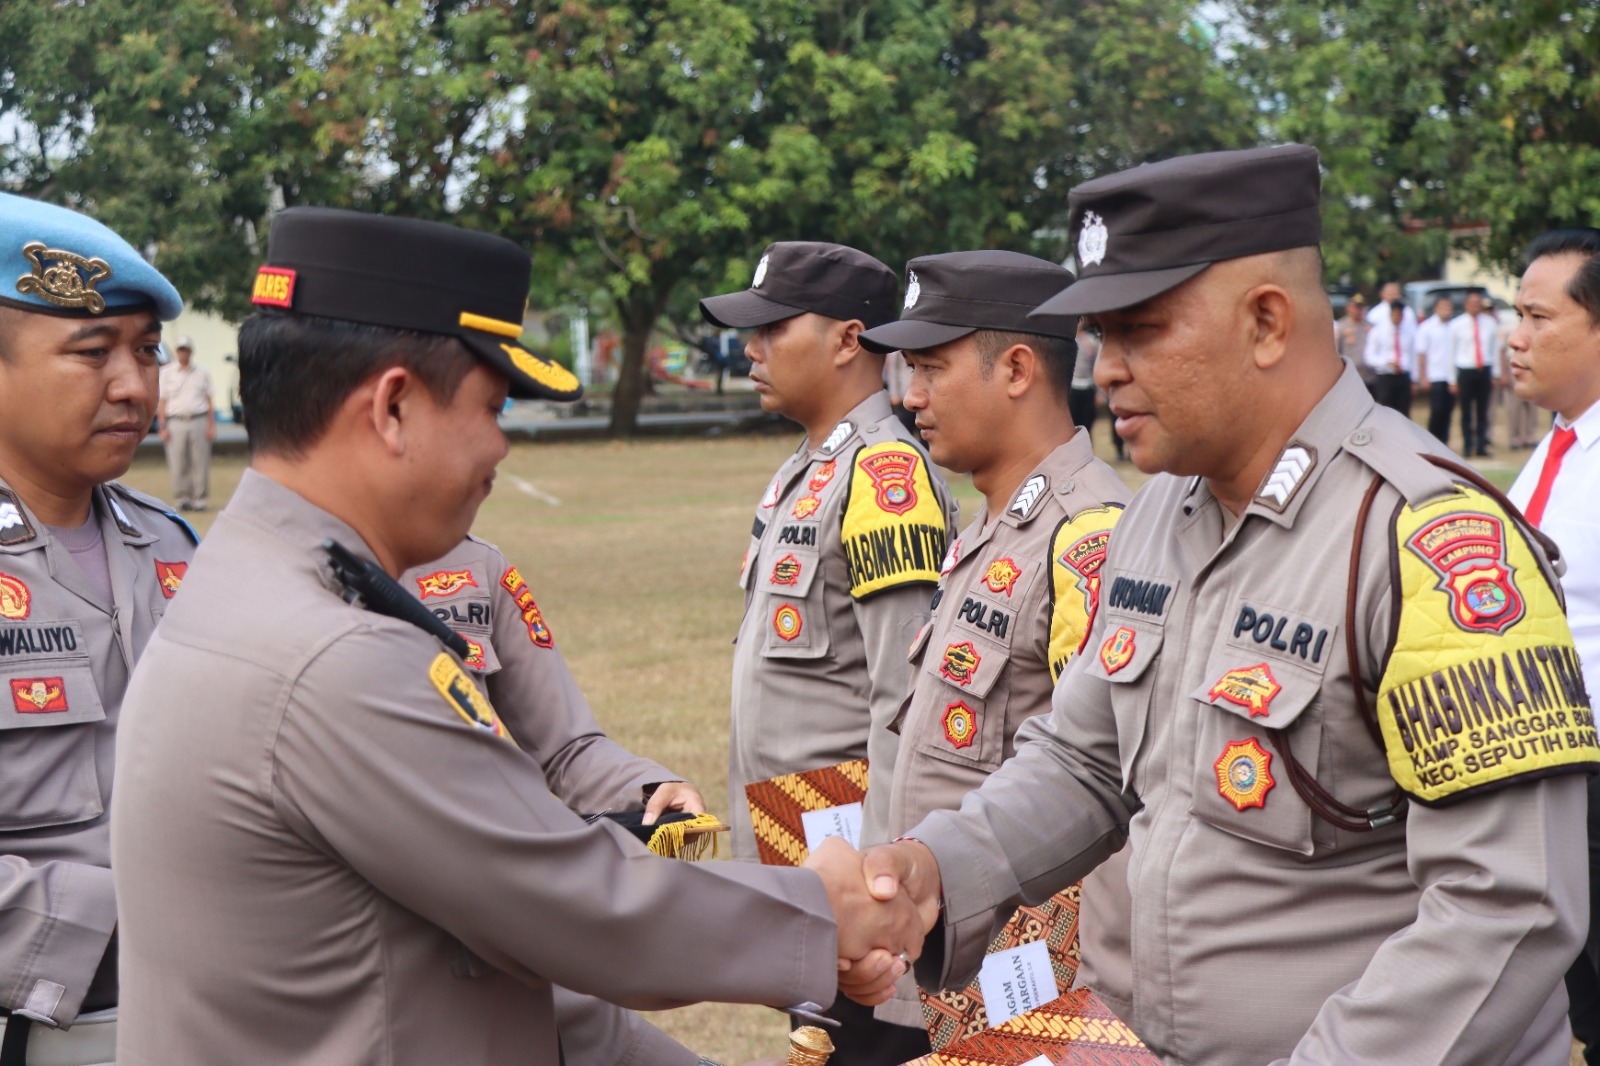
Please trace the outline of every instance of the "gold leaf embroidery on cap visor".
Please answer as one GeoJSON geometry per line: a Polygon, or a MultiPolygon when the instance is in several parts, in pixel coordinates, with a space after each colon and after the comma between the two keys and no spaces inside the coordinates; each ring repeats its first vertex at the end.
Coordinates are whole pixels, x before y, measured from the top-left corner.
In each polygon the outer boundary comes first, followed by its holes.
{"type": "Polygon", "coordinates": [[[36,294],[47,301],[61,307],[84,308],[94,314],[103,313],[105,300],[93,287],[111,275],[112,271],[108,263],[100,258],[87,258],[69,251],[47,248],[41,241],[29,241],[21,251],[33,265],[32,272],[20,277],[16,284],[17,291],[25,295],[36,294]]]}
{"type": "Polygon", "coordinates": [[[564,367],[539,360],[526,351],[514,345],[500,344],[501,349],[507,354],[515,368],[542,386],[558,392],[572,392],[580,387],[577,378],[564,367]]]}

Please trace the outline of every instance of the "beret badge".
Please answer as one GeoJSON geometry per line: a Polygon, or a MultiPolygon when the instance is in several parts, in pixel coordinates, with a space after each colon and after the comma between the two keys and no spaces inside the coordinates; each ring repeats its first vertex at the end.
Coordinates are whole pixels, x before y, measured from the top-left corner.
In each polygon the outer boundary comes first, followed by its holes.
{"type": "Polygon", "coordinates": [[[1084,267],[1096,265],[1104,261],[1108,242],[1108,231],[1101,216],[1095,212],[1091,211],[1085,215],[1084,225],[1079,237],[1078,254],[1080,266],[1084,267]]]}
{"type": "Polygon", "coordinates": [[[69,251],[47,248],[43,242],[31,241],[24,245],[21,252],[32,264],[32,272],[20,277],[16,284],[17,292],[26,295],[35,294],[47,301],[61,307],[86,309],[93,314],[100,314],[105,309],[105,299],[94,289],[97,284],[111,275],[111,266],[99,257],[87,258],[69,251]]]}

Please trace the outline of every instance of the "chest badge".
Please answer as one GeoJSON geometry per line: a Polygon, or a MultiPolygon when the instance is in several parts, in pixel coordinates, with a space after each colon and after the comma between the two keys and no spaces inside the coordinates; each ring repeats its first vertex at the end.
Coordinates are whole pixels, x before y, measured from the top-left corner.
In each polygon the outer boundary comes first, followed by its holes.
{"type": "Polygon", "coordinates": [[[808,488],[813,494],[821,492],[831,481],[835,475],[837,467],[837,460],[829,460],[814,473],[809,481],[808,488]]]}
{"type": "Polygon", "coordinates": [[[0,573],[0,616],[12,620],[19,620],[27,618],[31,609],[31,592],[22,580],[8,574],[0,573]]]}
{"type": "Polygon", "coordinates": [[[786,604],[781,606],[775,611],[772,624],[777,636],[786,642],[791,642],[798,638],[803,628],[803,620],[798,610],[792,605],[786,604]]]}
{"type": "Polygon", "coordinates": [[[942,577],[953,570],[959,561],[961,550],[961,542],[959,538],[950,545],[941,565],[940,573],[942,577]]]}
{"type": "Polygon", "coordinates": [[[15,709],[20,713],[30,714],[67,712],[69,708],[64,689],[64,683],[62,677],[12,679],[10,683],[15,709]]]}
{"type": "Polygon", "coordinates": [[[1230,670],[1223,675],[1209,691],[1208,695],[1214,701],[1219,698],[1248,709],[1249,717],[1268,717],[1271,701],[1280,693],[1281,687],[1265,663],[1249,667],[1230,670]]]}
{"type": "Polygon", "coordinates": [[[814,514],[820,508],[820,499],[814,495],[807,495],[797,500],[792,509],[792,514],[795,519],[803,520],[814,514]]]}
{"type": "Polygon", "coordinates": [[[769,485],[760,502],[760,508],[769,509],[776,505],[779,498],[780,482],[779,477],[775,475],[769,485]]]}
{"type": "Polygon", "coordinates": [[[970,684],[981,661],[981,657],[977,652],[973,643],[968,641],[947,645],[940,668],[940,675],[960,686],[966,686],[970,684]]]}
{"type": "Polygon", "coordinates": [[[1107,674],[1111,675],[1123,668],[1132,660],[1136,649],[1135,640],[1136,632],[1126,627],[1118,627],[1114,633],[1103,642],[1099,652],[1099,658],[1107,674]]]}
{"type": "Polygon", "coordinates": [[[1271,755],[1262,748],[1255,738],[1230,742],[1214,765],[1220,795],[1241,812],[1250,807],[1264,808],[1266,794],[1274,787],[1275,782],[1270,772],[1271,755]]]}
{"type": "Polygon", "coordinates": [[[464,569],[455,571],[441,570],[416,579],[419,590],[419,600],[431,597],[448,597],[466,586],[478,587],[470,569],[464,569]]]}
{"type": "Polygon", "coordinates": [[[948,705],[943,716],[943,726],[945,735],[952,747],[958,749],[971,746],[975,736],[975,712],[963,702],[958,701],[948,705]]]}
{"type": "Polygon", "coordinates": [[[797,582],[801,572],[801,565],[794,555],[787,554],[774,564],[771,579],[772,583],[777,585],[794,586],[797,582]]]}
{"type": "Polygon", "coordinates": [[[1005,593],[1009,599],[1012,594],[1016,580],[1021,574],[1021,570],[1010,557],[994,559],[990,564],[983,579],[985,585],[992,591],[1005,593]]]}
{"type": "Polygon", "coordinates": [[[1406,547],[1423,560],[1440,579],[1434,586],[1449,597],[1452,621],[1464,631],[1502,634],[1525,615],[1524,601],[1514,581],[1515,569],[1507,562],[1504,526],[1499,518],[1479,512],[1457,512],[1440,517],[1422,527],[1406,541],[1406,547]]]}
{"type": "Polygon", "coordinates": [[[486,661],[483,646],[479,643],[463,637],[466,641],[469,651],[463,661],[467,666],[480,671],[486,667],[486,661]]]}
{"type": "Polygon", "coordinates": [[[164,597],[170,600],[175,596],[186,574],[188,564],[184,562],[164,562],[157,559],[154,563],[158,584],[164,597]]]}

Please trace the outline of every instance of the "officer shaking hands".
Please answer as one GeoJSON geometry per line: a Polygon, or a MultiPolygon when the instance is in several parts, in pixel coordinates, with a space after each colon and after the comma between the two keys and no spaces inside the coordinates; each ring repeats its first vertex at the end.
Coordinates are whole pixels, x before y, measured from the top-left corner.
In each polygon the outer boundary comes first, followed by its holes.
{"type": "Polygon", "coordinates": [[[116,922],[108,823],[119,716],[130,671],[184,577],[194,546],[192,533],[164,504],[113,483],[129,466],[154,414],[161,325],[183,309],[178,292],[121,237],[80,213],[0,193],[0,658],[9,685],[0,704],[0,1006],[6,1011],[0,1062],[101,1063],[111,1060],[118,996],[116,922]]]}
{"type": "Polygon", "coordinates": [[[362,605],[427,610],[387,580],[350,588],[330,564],[328,541],[392,576],[444,556],[462,542],[508,448],[496,419],[508,395],[570,400],[581,391],[572,375],[519,346],[532,260],[513,242],[438,224],[309,207],[279,213],[240,339],[241,392],[250,415],[251,468],[216,522],[131,687],[113,825],[126,991],[118,1054],[124,1066],[292,1062],[306,1066],[556,1063],[560,1056],[550,985],[642,1009],[709,999],[784,1005],[833,999],[839,956],[880,958],[879,985],[904,970],[894,952],[918,953],[920,915],[904,895],[886,907],[870,898],[847,849],[825,849],[810,870],[664,861],[605,819],[588,824],[551,793],[544,773],[465,671],[466,642],[362,605]],[[838,940],[834,912],[850,917],[851,937],[838,940]]]}
{"type": "Polygon", "coordinates": [[[1061,889],[1131,839],[1132,1027],[1169,1066],[1256,1064],[1565,1064],[1571,1051],[1561,980],[1586,928],[1585,777],[1600,759],[1590,710],[1551,564],[1516,514],[1418,425],[1373,403],[1352,366],[1341,368],[1321,276],[1318,155],[1309,147],[1290,146],[1173,159],[1085,183],[1070,194],[1080,279],[1035,313],[1085,316],[1105,340],[1095,370],[1135,464],[1155,475],[1130,503],[1108,546],[1095,625],[1054,693],[1052,711],[1019,729],[1017,753],[954,811],[933,812],[898,842],[867,852],[863,876],[886,892],[905,885],[921,903],[941,903],[942,941],[918,965],[925,985],[947,987],[977,969],[997,915],[1061,889]]]}

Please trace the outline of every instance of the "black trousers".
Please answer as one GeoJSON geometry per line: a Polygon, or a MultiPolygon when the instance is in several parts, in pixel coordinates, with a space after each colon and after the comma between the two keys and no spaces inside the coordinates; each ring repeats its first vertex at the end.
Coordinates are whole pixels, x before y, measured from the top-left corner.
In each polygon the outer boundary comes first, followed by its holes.
{"type": "Polygon", "coordinates": [[[1085,389],[1074,387],[1069,389],[1069,411],[1074,423],[1091,432],[1097,415],[1096,390],[1092,387],[1085,389]]]}
{"type": "Polygon", "coordinates": [[[1431,382],[1429,386],[1429,408],[1428,429],[1440,442],[1448,446],[1449,442],[1450,423],[1455,405],[1455,398],[1451,393],[1451,384],[1447,382],[1431,382]]]}
{"type": "Polygon", "coordinates": [[[1489,412],[1492,382],[1489,368],[1457,368],[1457,382],[1460,404],[1463,444],[1462,455],[1469,456],[1486,454],[1488,445],[1489,412]]]}
{"type": "Polygon", "coordinates": [[[1408,373],[1379,373],[1371,387],[1376,402],[1398,411],[1410,418],[1411,380],[1408,373]]]}

